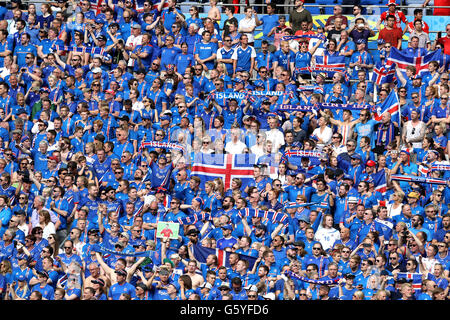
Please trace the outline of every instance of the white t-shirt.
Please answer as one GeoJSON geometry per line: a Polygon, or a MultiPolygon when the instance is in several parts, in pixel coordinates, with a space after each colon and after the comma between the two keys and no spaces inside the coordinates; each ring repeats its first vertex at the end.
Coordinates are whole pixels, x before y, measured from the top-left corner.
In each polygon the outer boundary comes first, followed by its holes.
{"type": "Polygon", "coordinates": [[[332,248],[332,247],[335,242],[335,241],[340,239],[340,234],[338,230],[334,228],[330,228],[330,229],[321,227],[323,228],[318,229],[315,235],[315,240],[319,241],[322,245],[323,249],[326,250],[332,248]]]}
{"type": "MultiPolygon", "coordinates": [[[[247,29],[256,26],[256,23],[255,18],[253,18],[249,19],[245,17],[239,21],[239,29],[242,28],[247,29]]],[[[241,32],[241,34],[243,34],[247,35],[249,43],[254,42],[254,37],[253,32],[249,33],[241,32]]]]}
{"type": "Polygon", "coordinates": [[[231,154],[238,154],[243,153],[243,151],[247,148],[246,144],[239,140],[235,143],[232,141],[228,142],[225,147],[226,152],[230,153],[231,154]]]}
{"type": "Polygon", "coordinates": [[[313,135],[317,137],[323,141],[323,143],[318,143],[317,145],[318,147],[322,147],[330,143],[331,141],[333,132],[331,128],[327,126],[321,133],[321,127],[316,128],[313,132],[313,135]]]}

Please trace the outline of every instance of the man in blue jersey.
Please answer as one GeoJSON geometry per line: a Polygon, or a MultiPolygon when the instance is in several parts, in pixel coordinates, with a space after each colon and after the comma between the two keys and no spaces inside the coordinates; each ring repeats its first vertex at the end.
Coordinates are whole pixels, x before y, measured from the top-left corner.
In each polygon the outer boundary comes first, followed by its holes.
{"type": "Polygon", "coordinates": [[[248,35],[242,34],[240,38],[240,45],[236,48],[232,56],[233,64],[233,78],[235,78],[238,70],[247,71],[252,74],[255,67],[256,52],[254,47],[248,45],[248,35]]]}
{"type": "Polygon", "coordinates": [[[133,299],[136,295],[135,291],[135,287],[126,281],[127,277],[127,271],[126,271],[122,269],[116,271],[115,270],[117,282],[110,287],[108,295],[108,300],[119,300],[120,296],[124,293],[125,293],[129,294],[133,299]]]}
{"type": "Polygon", "coordinates": [[[196,43],[194,53],[195,61],[199,64],[203,66],[204,70],[210,70],[214,68],[214,64],[217,54],[218,47],[217,43],[211,42],[211,33],[207,30],[202,31],[202,42],[196,43]]]}

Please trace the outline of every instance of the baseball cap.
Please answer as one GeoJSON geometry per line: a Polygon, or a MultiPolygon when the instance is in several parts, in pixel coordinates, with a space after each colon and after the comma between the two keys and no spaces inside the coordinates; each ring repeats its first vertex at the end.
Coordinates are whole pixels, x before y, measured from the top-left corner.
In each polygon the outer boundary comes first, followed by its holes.
{"type": "Polygon", "coordinates": [[[348,200],[349,203],[357,203],[358,202],[358,198],[356,197],[349,197],[348,200]]]}
{"type": "Polygon", "coordinates": [[[46,158],[49,160],[58,161],[58,157],[54,156],[50,156],[46,158]]]}
{"type": "Polygon", "coordinates": [[[263,296],[264,299],[271,300],[275,300],[275,293],[271,292],[263,296]]]}
{"type": "Polygon", "coordinates": [[[26,215],[26,212],[22,209],[20,209],[13,212],[15,213],[13,214],[18,215],[26,215]]]}
{"type": "Polygon", "coordinates": [[[388,6],[392,5],[397,6],[396,1],[394,0],[389,0],[388,4],[387,2],[387,6],[388,6]]]}
{"type": "Polygon", "coordinates": [[[170,121],[171,119],[171,117],[167,115],[164,115],[160,117],[160,120],[163,121],[165,120],[170,121]]]}
{"type": "Polygon", "coordinates": [[[96,67],[92,69],[92,73],[101,73],[102,71],[103,70],[99,67],[96,67]]]}
{"type": "Polygon", "coordinates": [[[17,115],[23,114],[27,114],[27,112],[24,108],[20,108],[19,110],[18,108],[17,115]]]}
{"type": "Polygon", "coordinates": [[[201,197],[197,197],[193,199],[197,201],[201,204],[202,206],[203,204],[204,203],[202,198],[201,197]]]}
{"type": "Polygon", "coordinates": [[[38,274],[47,278],[49,278],[49,276],[47,272],[48,271],[43,270],[41,271],[36,272],[38,273],[38,274]]]}
{"type": "Polygon", "coordinates": [[[225,282],[221,282],[223,283],[218,287],[219,290],[226,289],[231,289],[229,283],[225,282]]]}
{"type": "Polygon", "coordinates": [[[418,192],[414,191],[410,192],[407,196],[407,197],[419,199],[420,198],[420,194],[418,192]]]}
{"type": "Polygon", "coordinates": [[[373,160],[369,160],[366,162],[366,166],[370,166],[371,167],[376,166],[376,164],[373,160]]]}
{"type": "Polygon", "coordinates": [[[365,44],[368,42],[366,40],[361,38],[362,39],[359,39],[355,42],[358,44],[365,44]]]}
{"type": "Polygon", "coordinates": [[[362,160],[362,158],[360,154],[356,153],[352,154],[350,157],[351,159],[355,159],[362,160]]]}
{"type": "Polygon", "coordinates": [[[120,241],[118,241],[115,243],[115,247],[119,247],[124,248],[124,243],[120,241]]]}
{"type": "Polygon", "coordinates": [[[296,241],[292,244],[295,246],[299,246],[305,248],[305,243],[303,241],[299,240],[300,241],[296,241]]]}
{"type": "Polygon", "coordinates": [[[165,275],[169,275],[169,271],[167,269],[163,268],[162,270],[161,268],[159,274],[164,276],[165,275]]]}
{"type": "Polygon", "coordinates": [[[347,279],[353,278],[354,280],[355,276],[356,275],[349,273],[348,273],[343,276],[347,279]]]}
{"type": "Polygon", "coordinates": [[[115,273],[122,276],[127,276],[127,271],[122,269],[118,270],[116,270],[115,273]]]}
{"type": "Polygon", "coordinates": [[[134,23],[132,26],[132,28],[141,29],[141,25],[138,23],[134,23]]]}
{"type": "Polygon", "coordinates": [[[310,221],[309,217],[307,213],[301,213],[297,218],[297,220],[300,221],[298,222],[303,221],[307,223],[310,223],[310,221]]]}
{"type": "Polygon", "coordinates": [[[99,23],[104,24],[105,23],[101,17],[96,17],[95,19],[95,23],[99,23]]]}
{"type": "Polygon", "coordinates": [[[102,286],[105,286],[105,281],[103,279],[99,278],[97,279],[95,279],[91,281],[91,283],[96,284],[98,284],[102,286]]]}
{"type": "Polygon", "coordinates": [[[201,286],[200,284],[200,288],[206,288],[211,289],[212,287],[212,285],[208,282],[205,281],[201,286]]]}
{"type": "Polygon", "coordinates": [[[26,281],[26,277],[23,275],[19,275],[17,279],[19,281],[26,281]]]}
{"type": "Polygon", "coordinates": [[[130,118],[129,120],[129,116],[125,115],[124,115],[118,119],[124,121],[129,122],[130,118]]]}
{"type": "Polygon", "coordinates": [[[251,285],[247,287],[246,286],[246,290],[253,292],[258,292],[258,287],[257,289],[256,285],[251,285]]]}
{"type": "Polygon", "coordinates": [[[195,235],[200,233],[199,230],[195,229],[193,229],[189,230],[186,234],[187,236],[191,235],[195,235]]]}
{"type": "Polygon", "coordinates": [[[231,224],[228,224],[224,225],[220,228],[228,230],[233,230],[233,228],[231,224]]]}

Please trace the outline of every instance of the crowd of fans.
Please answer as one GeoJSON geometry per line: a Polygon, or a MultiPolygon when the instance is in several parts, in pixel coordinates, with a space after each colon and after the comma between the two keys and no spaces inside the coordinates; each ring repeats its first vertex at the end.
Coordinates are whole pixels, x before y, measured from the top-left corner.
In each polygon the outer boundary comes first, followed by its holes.
{"type": "Polygon", "coordinates": [[[449,85],[450,23],[445,30],[429,30],[421,8],[414,9],[411,22],[393,0],[386,4],[376,26],[369,25],[365,4],[346,7],[335,5],[324,26],[317,26],[302,0],[270,2],[265,6],[240,6],[238,2],[220,3],[215,0],[181,9],[183,1],[99,1],[97,9],[87,0],[23,5],[19,0],[12,0],[9,7],[0,7],[0,293],[3,300],[282,300],[447,300],[449,288],[450,187],[449,183],[450,127],[449,85]],[[234,177],[228,189],[220,177],[205,182],[192,172],[192,165],[200,154],[218,158],[226,154],[255,154],[252,181],[234,177]],[[413,58],[438,50],[440,59],[431,61],[424,73],[411,66],[397,70],[391,81],[376,85],[372,80],[374,66],[387,66],[392,47],[413,58]],[[345,56],[346,73],[314,70],[318,59],[345,56]],[[178,238],[157,237],[158,222],[179,222],[178,238]],[[213,253],[202,262],[192,251],[198,246],[227,251],[225,265],[213,253]],[[400,113],[376,115],[392,91],[397,93],[400,113]],[[317,106],[332,102],[341,108],[283,112],[279,106],[317,106]],[[242,215],[245,210],[284,213],[288,219],[275,221],[264,215],[242,215]],[[392,179],[396,175],[414,178],[408,181],[392,179]]]}

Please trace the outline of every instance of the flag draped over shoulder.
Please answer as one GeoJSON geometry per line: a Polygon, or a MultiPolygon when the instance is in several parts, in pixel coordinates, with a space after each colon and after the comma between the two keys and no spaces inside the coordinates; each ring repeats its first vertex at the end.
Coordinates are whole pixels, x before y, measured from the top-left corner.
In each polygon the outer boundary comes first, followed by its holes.
{"type": "MultiPolygon", "coordinates": [[[[234,252],[227,251],[220,249],[216,249],[204,247],[197,243],[192,246],[192,252],[196,260],[201,263],[206,263],[206,260],[209,255],[216,255],[218,259],[219,267],[223,266],[227,267],[231,267],[229,260],[229,255],[234,252]]],[[[242,254],[237,254],[239,255],[239,259],[248,261],[249,265],[249,270],[252,269],[257,259],[256,257],[246,255],[242,254]]]]}

